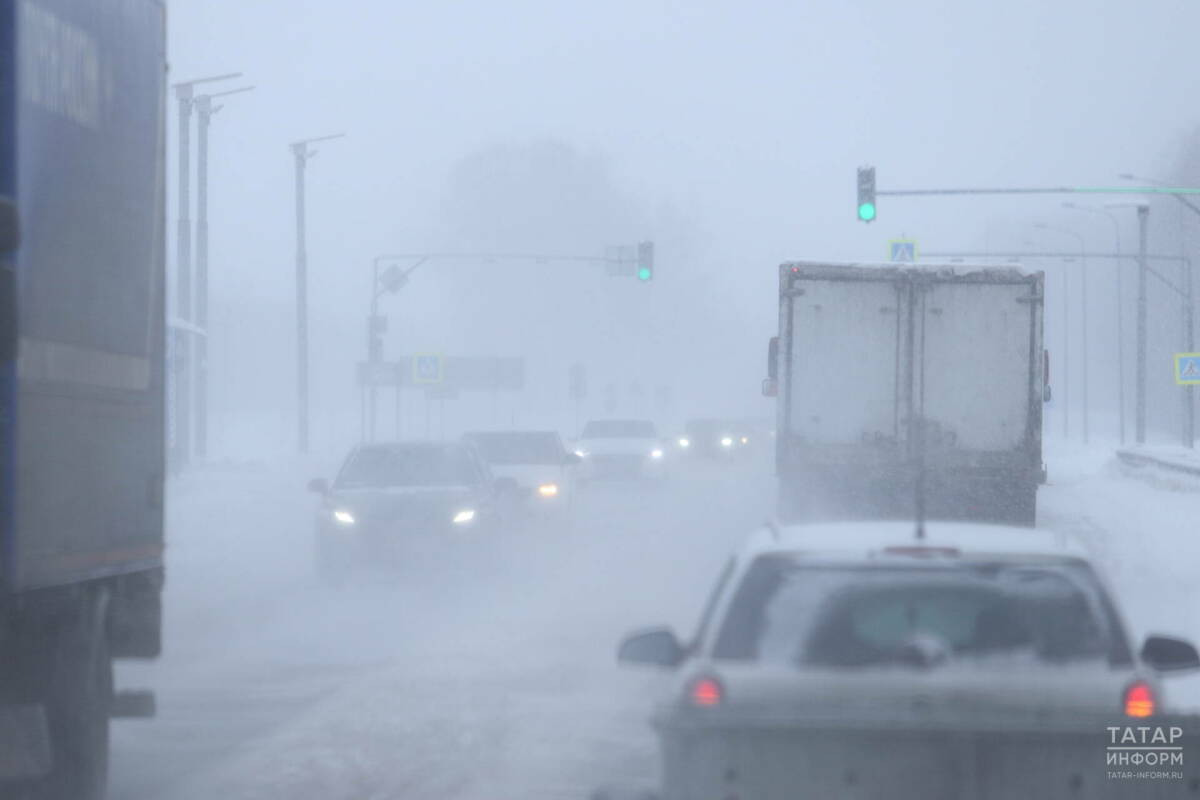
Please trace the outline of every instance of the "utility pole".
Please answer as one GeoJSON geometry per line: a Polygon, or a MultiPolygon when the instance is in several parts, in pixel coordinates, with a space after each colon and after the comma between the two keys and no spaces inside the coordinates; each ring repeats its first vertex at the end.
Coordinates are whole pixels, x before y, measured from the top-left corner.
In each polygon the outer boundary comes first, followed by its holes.
{"type": "Polygon", "coordinates": [[[201,459],[207,455],[208,413],[208,347],[209,343],[208,306],[209,283],[208,274],[208,173],[209,131],[212,115],[223,107],[212,103],[214,98],[249,91],[255,87],[244,87],[235,90],[199,95],[194,98],[198,127],[197,184],[195,324],[200,331],[195,344],[195,455],[201,459]]]}
{"type": "Polygon", "coordinates": [[[335,134],[293,142],[290,146],[294,156],[295,170],[296,253],[297,355],[298,452],[306,455],[309,445],[309,366],[308,343],[306,225],[305,190],[305,168],[308,160],[317,154],[308,147],[313,143],[342,137],[346,134],[335,134]]]}
{"type": "MultiPolygon", "coordinates": [[[[189,323],[193,321],[192,270],[191,256],[192,251],[190,208],[190,127],[194,98],[194,87],[199,84],[240,77],[241,73],[232,73],[178,83],[173,86],[178,102],[178,125],[179,147],[178,179],[179,183],[176,274],[177,314],[181,323],[189,323]]],[[[176,466],[182,467],[190,460],[192,437],[191,402],[193,361],[191,350],[190,334],[181,328],[174,344],[176,367],[174,371],[174,388],[175,426],[174,459],[176,466]]]]}
{"type": "Polygon", "coordinates": [[[1147,250],[1149,205],[1142,204],[1137,207],[1139,230],[1138,271],[1136,366],[1136,383],[1135,438],[1138,445],[1145,444],[1146,402],[1147,315],[1147,250]]]}

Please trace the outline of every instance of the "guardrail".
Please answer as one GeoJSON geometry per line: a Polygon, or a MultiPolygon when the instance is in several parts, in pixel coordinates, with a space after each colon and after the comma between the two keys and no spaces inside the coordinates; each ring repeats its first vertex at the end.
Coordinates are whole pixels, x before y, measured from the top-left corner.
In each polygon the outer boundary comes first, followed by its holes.
{"type": "Polygon", "coordinates": [[[1129,466],[1140,467],[1152,466],[1178,473],[1196,477],[1200,477],[1200,465],[1185,464],[1140,452],[1127,450],[1118,450],[1116,454],[1121,461],[1129,466]]]}

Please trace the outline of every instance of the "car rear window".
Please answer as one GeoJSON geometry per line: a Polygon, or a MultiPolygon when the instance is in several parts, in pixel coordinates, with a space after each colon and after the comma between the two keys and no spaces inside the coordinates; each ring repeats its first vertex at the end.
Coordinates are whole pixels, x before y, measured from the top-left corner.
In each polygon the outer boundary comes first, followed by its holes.
{"type": "Polygon", "coordinates": [[[1090,570],[1083,564],[1018,565],[1014,564],[884,565],[858,566],[799,565],[792,558],[769,556],[758,559],[748,570],[729,607],[714,646],[714,657],[830,667],[878,666],[898,662],[915,641],[931,642],[953,659],[1018,659],[1054,662],[1093,658],[1125,663],[1130,658],[1110,608],[1090,570]]]}
{"type": "Polygon", "coordinates": [[[599,438],[655,438],[656,432],[654,423],[643,420],[599,420],[588,422],[583,431],[582,438],[594,439],[599,438]]]}

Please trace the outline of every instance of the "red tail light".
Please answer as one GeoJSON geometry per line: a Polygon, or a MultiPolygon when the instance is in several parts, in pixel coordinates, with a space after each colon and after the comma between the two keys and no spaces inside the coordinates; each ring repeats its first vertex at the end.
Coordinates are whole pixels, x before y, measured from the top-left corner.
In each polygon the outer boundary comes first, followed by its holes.
{"type": "Polygon", "coordinates": [[[719,682],[712,678],[704,677],[696,679],[692,684],[689,693],[692,704],[699,706],[714,706],[720,704],[723,698],[723,688],[719,682]]]}
{"type": "Polygon", "coordinates": [[[1148,717],[1154,714],[1156,705],[1155,697],[1149,685],[1140,681],[1132,684],[1125,690],[1124,699],[1124,710],[1126,715],[1132,717],[1148,717]]]}

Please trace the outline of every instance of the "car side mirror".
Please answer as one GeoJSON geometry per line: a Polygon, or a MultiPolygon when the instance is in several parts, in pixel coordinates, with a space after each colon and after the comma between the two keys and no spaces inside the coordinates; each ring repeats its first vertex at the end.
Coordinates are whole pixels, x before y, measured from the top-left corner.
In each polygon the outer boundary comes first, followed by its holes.
{"type": "Polygon", "coordinates": [[[328,482],[325,478],[314,478],[308,482],[307,487],[308,491],[319,494],[328,494],[330,488],[328,482]]]}
{"type": "Polygon", "coordinates": [[[17,249],[20,243],[20,225],[19,214],[16,204],[10,197],[0,197],[0,252],[10,252],[17,249]]]}
{"type": "Polygon", "coordinates": [[[1151,635],[1146,638],[1141,649],[1140,656],[1144,663],[1159,672],[1178,672],[1200,668],[1200,654],[1194,645],[1187,641],[1179,638],[1157,635],[1151,635]]]}
{"type": "Polygon", "coordinates": [[[619,645],[617,658],[620,663],[645,664],[666,667],[675,667],[683,661],[685,656],[685,649],[673,632],[667,628],[655,628],[627,635],[619,645]]]}
{"type": "Polygon", "coordinates": [[[573,466],[582,463],[583,458],[576,453],[572,452],[564,454],[564,464],[567,466],[573,466]]]}

